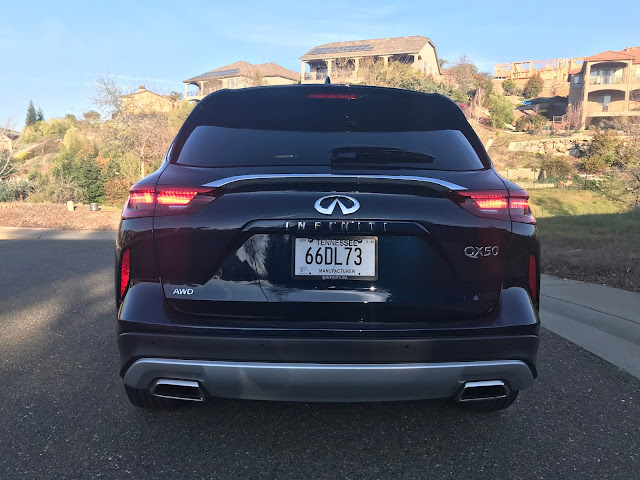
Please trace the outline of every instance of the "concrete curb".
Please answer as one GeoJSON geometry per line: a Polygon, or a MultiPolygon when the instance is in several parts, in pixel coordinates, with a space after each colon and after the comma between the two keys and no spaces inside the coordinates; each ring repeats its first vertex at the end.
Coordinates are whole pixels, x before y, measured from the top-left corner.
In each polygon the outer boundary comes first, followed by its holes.
{"type": "Polygon", "coordinates": [[[70,230],[64,230],[40,228],[4,227],[0,227],[0,241],[5,240],[85,240],[110,241],[115,242],[116,235],[115,231],[70,230]]]}
{"type": "Polygon", "coordinates": [[[563,279],[543,274],[541,282],[541,321],[543,327],[582,347],[640,379],[640,293],[626,291],[605,286],[563,279]]]}

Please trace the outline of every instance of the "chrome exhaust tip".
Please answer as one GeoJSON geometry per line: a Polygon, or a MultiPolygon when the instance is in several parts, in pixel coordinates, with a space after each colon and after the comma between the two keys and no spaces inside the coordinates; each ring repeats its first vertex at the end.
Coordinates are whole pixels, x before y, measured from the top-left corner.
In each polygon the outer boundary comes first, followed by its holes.
{"type": "Polygon", "coordinates": [[[504,398],[509,395],[510,390],[503,380],[491,380],[489,381],[484,381],[466,382],[462,387],[456,397],[456,401],[461,402],[495,399],[504,398]]]}
{"type": "Polygon", "coordinates": [[[190,401],[201,402],[205,400],[204,394],[199,383],[195,381],[172,379],[157,379],[150,388],[150,392],[155,396],[161,398],[190,401]]]}

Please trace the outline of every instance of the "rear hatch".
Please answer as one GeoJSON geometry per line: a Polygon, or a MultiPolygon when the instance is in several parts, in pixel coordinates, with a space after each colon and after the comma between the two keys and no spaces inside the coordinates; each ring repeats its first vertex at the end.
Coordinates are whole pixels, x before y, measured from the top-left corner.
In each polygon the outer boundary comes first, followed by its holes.
{"type": "Polygon", "coordinates": [[[456,105],[440,96],[365,87],[294,87],[224,91],[207,97],[194,110],[177,136],[156,189],[158,197],[169,199],[155,211],[154,236],[162,283],[168,304],[174,309],[216,322],[259,322],[265,326],[317,324],[356,327],[446,322],[485,315],[497,306],[504,276],[504,259],[509,247],[511,223],[504,203],[508,193],[499,176],[491,168],[483,148],[456,105]]]}

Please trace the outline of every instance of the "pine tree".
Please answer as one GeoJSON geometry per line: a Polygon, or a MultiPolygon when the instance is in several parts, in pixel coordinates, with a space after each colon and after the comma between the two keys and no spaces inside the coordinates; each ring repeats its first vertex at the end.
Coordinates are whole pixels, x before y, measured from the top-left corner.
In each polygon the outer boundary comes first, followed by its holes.
{"type": "Polygon", "coordinates": [[[37,121],[43,121],[45,120],[43,112],[40,106],[39,105],[37,112],[37,121]]]}
{"type": "Polygon", "coordinates": [[[32,101],[30,101],[27,111],[26,117],[25,126],[29,126],[37,122],[38,120],[38,115],[32,101]]]}

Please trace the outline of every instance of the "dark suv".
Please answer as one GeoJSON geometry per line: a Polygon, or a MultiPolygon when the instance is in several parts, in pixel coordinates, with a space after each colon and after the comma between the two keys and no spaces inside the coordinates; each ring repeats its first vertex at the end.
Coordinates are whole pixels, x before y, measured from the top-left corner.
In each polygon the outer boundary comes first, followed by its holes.
{"type": "Polygon", "coordinates": [[[116,255],[117,332],[125,390],[134,406],[165,409],[181,400],[202,401],[210,397],[302,401],[373,401],[451,398],[466,408],[488,411],[511,406],[519,391],[534,384],[539,336],[539,247],[537,229],[524,190],[497,175],[483,146],[456,104],[440,95],[362,86],[295,85],[219,91],[200,101],[178,133],[160,169],[131,188],[118,233],[116,255]]]}

